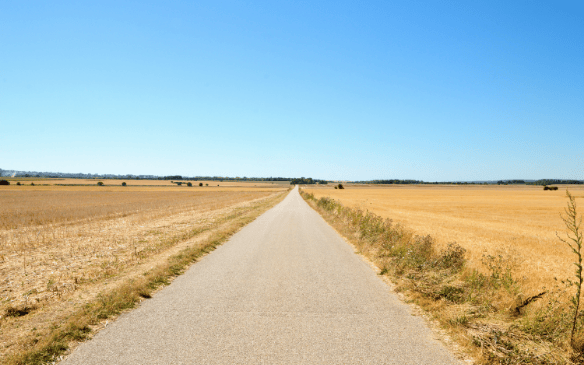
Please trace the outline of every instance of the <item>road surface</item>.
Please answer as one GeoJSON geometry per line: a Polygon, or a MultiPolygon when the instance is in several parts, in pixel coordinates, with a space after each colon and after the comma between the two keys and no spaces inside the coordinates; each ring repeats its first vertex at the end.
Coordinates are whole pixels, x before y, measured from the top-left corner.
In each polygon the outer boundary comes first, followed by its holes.
{"type": "Polygon", "coordinates": [[[79,346],[62,364],[337,364],[460,364],[434,337],[422,319],[411,314],[411,309],[400,301],[377,275],[327,223],[301,199],[296,188],[278,205],[258,218],[152,298],[145,301],[136,309],[123,315],[87,342],[79,346]]]}

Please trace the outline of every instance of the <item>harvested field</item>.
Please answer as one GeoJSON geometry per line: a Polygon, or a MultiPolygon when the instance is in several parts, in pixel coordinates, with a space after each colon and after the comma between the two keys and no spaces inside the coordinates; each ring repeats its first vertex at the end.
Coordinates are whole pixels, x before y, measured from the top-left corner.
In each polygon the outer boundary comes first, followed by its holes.
{"type": "Polygon", "coordinates": [[[344,190],[336,190],[331,187],[305,187],[304,191],[314,194],[316,198],[327,196],[340,201],[343,205],[369,211],[398,223],[420,235],[432,235],[439,247],[445,247],[450,242],[456,242],[467,250],[470,267],[482,269],[483,254],[500,255],[510,259],[515,267],[515,272],[525,289],[536,291],[545,286],[550,287],[554,285],[554,277],[563,278],[573,277],[574,270],[572,254],[567,246],[558,241],[556,233],[564,234],[565,228],[560,216],[567,204],[565,193],[566,187],[577,198],[581,213],[584,208],[584,189],[583,185],[563,186],[557,191],[543,191],[542,186],[504,186],[406,185],[372,186],[346,185],[344,190]]]}
{"type": "Polygon", "coordinates": [[[267,195],[274,190],[247,189],[197,190],[175,189],[171,187],[149,189],[124,187],[25,187],[27,188],[9,186],[2,189],[0,195],[0,204],[2,208],[0,215],[0,229],[14,229],[52,224],[74,223],[83,220],[99,220],[135,214],[144,213],[144,217],[159,214],[165,215],[191,209],[206,210],[213,210],[237,201],[267,195]]]}
{"type": "Polygon", "coordinates": [[[95,299],[100,293],[134,277],[138,277],[186,247],[195,245],[226,224],[258,210],[266,209],[282,198],[288,186],[280,185],[276,188],[235,187],[223,190],[179,188],[174,186],[150,188],[137,187],[59,186],[18,186],[13,185],[0,188],[0,315],[0,357],[21,351],[26,347],[31,335],[42,337],[50,332],[50,327],[65,320],[67,313],[95,299]]]}

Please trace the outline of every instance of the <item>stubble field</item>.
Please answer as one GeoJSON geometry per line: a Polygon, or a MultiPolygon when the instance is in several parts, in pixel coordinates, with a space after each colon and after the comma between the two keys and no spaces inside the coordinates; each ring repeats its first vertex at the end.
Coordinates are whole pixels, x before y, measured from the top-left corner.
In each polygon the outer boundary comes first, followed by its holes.
{"type": "Polygon", "coordinates": [[[214,233],[223,230],[229,234],[234,221],[242,221],[270,207],[283,197],[289,185],[244,183],[224,187],[146,186],[121,186],[118,180],[115,186],[64,186],[31,184],[0,186],[0,320],[0,358],[21,353],[49,335],[54,327],[65,321],[68,315],[123,283],[137,279],[182,250],[204,241],[214,233]]]}
{"type": "Polygon", "coordinates": [[[581,212],[584,205],[584,189],[581,185],[563,186],[557,191],[545,191],[539,186],[509,186],[403,185],[377,186],[349,185],[343,190],[336,190],[331,187],[308,187],[303,190],[318,198],[327,196],[340,201],[343,205],[370,211],[382,217],[390,219],[419,235],[432,235],[438,247],[444,248],[450,242],[456,242],[467,250],[468,266],[483,270],[483,255],[500,255],[512,265],[515,275],[522,283],[522,287],[529,291],[538,291],[544,287],[551,288],[557,281],[553,278],[564,279],[574,275],[573,256],[568,247],[557,239],[556,232],[564,237],[565,227],[560,216],[566,206],[567,201],[565,193],[566,187],[575,196],[581,212]]]}

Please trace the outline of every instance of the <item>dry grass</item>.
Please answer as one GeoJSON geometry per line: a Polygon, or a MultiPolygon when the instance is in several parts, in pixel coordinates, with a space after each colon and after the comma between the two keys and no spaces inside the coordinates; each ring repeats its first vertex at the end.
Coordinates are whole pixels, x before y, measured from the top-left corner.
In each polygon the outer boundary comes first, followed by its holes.
{"type": "Polygon", "coordinates": [[[0,357],[20,353],[31,346],[30,338],[46,339],[52,326],[62,323],[75,310],[96,299],[100,293],[116,287],[129,278],[138,277],[185,248],[204,241],[224,225],[262,207],[266,208],[280,199],[285,189],[232,188],[228,191],[221,190],[194,191],[172,187],[145,191],[141,188],[125,187],[123,191],[109,190],[98,187],[22,187],[7,186],[0,190],[1,221],[0,234],[0,357]]]}
{"type": "Polygon", "coordinates": [[[163,188],[75,186],[74,187],[46,186],[21,187],[16,186],[5,186],[0,191],[0,230],[28,228],[50,224],[68,224],[88,220],[93,221],[138,214],[149,220],[154,215],[166,215],[188,210],[213,210],[235,201],[268,194],[276,189],[233,188],[227,189],[199,189],[167,187],[163,188]]]}

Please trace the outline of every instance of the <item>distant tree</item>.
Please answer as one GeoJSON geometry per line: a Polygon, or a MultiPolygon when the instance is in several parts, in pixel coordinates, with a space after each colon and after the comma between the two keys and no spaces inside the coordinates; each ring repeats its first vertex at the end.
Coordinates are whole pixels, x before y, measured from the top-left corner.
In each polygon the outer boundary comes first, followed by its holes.
{"type": "Polygon", "coordinates": [[[340,182],[338,185],[338,189],[344,189],[344,187],[340,182]]]}
{"type": "Polygon", "coordinates": [[[121,182],[123,183],[120,185],[125,186],[127,185],[126,182],[121,182]]]}
{"type": "Polygon", "coordinates": [[[10,185],[10,182],[6,180],[0,180],[0,185],[10,185]]]}
{"type": "Polygon", "coordinates": [[[97,183],[98,186],[103,186],[104,184],[104,183],[100,181],[98,182],[97,183]]]}
{"type": "Polygon", "coordinates": [[[35,185],[34,182],[31,182],[31,186],[34,186],[35,185]]]}
{"type": "Polygon", "coordinates": [[[190,187],[192,187],[192,183],[191,182],[187,182],[187,186],[190,187]]]}
{"type": "Polygon", "coordinates": [[[199,186],[202,187],[203,185],[203,183],[199,183],[199,186]]]}

